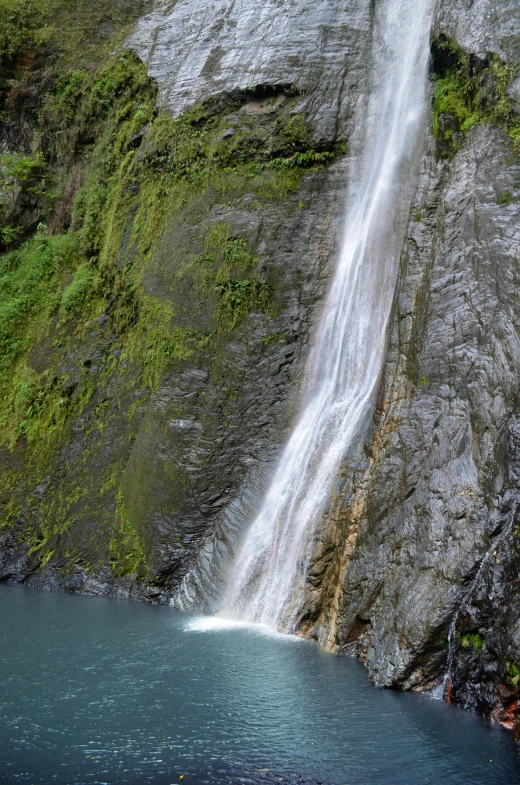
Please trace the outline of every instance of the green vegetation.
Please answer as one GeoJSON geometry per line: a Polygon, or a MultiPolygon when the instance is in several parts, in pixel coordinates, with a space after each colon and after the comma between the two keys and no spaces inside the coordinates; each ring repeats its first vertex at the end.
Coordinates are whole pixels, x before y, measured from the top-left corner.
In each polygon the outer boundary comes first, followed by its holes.
{"type": "Polygon", "coordinates": [[[67,0],[0,0],[0,66],[4,68],[16,60],[32,55],[40,46],[45,45],[59,58],[58,66],[62,69],[73,63],[77,65],[91,65],[107,55],[120,42],[121,38],[128,30],[129,23],[139,16],[145,4],[139,0],[126,4],[105,0],[77,0],[73,5],[67,0]]]}
{"type": "Polygon", "coordinates": [[[264,337],[262,340],[263,345],[266,346],[278,343],[282,340],[284,340],[284,332],[279,332],[264,337]]]}
{"type": "Polygon", "coordinates": [[[0,66],[4,68],[23,52],[27,48],[39,43],[44,22],[43,5],[35,0],[0,0],[0,66]]]}
{"type": "Polygon", "coordinates": [[[110,542],[110,564],[115,577],[121,577],[127,575],[134,575],[143,578],[149,571],[144,550],[140,538],[133,525],[128,519],[124,504],[124,496],[120,490],[117,495],[117,504],[116,513],[117,523],[113,530],[110,542]]]}
{"type": "Polygon", "coordinates": [[[475,653],[479,653],[485,644],[485,640],[483,636],[479,633],[468,633],[461,636],[460,639],[461,645],[465,648],[472,647],[475,653]]]}
{"type": "Polygon", "coordinates": [[[229,329],[233,327],[252,309],[264,310],[268,308],[270,296],[270,287],[267,283],[254,280],[231,280],[215,284],[218,297],[219,321],[229,329]]]}
{"type": "MultiPolygon", "coordinates": [[[[251,211],[273,201],[287,210],[298,210],[297,191],[304,173],[326,167],[344,147],[315,143],[291,92],[266,97],[247,92],[218,96],[174,120],[157,108],[157,89],[140,60],[128,52],[107,56],[125,33],[128,20],[111,0],[79,0],[72,9],[69,0],[0,0],[13,14],[0,22],[3,65],[0,75],[0,113],[15,139],[21,115],[32,133],[18,150],[5,147],[0,157],[0,241],[5,251],[0,260],[0,442],[12,451],[2,469],[3,527],[23,520],[21,535],[35,570],[54,560],[65,573],[75,562],[91,569],[108,562],[115,576],[147,576],[151,546],[137,501],[122,476],[141,415],[164,375],[201,362],[233,399],[241,381],[230,376],[222,361],[231,334],[238,329],[247,335],[247,317],[254,310],[266,320],[276,311],[276,281],[271,279],[248,231],[216,218],[215,207],[229,209],[246,201],[251,211]],[[26,490],[45,485],[52,475],[52,492],[35,501],[26,490]],[[27,90],[38,96],[38,108],[27,115],[24,100],[27,90]],[[67,445],[81,443],[81,451],[71,458],[67,445]],[[261,101],[269,111],[249,110],[261,101]],[[108,465],[105,454],[116,444],[108,465]]],[[[186,478],[179,471],[170,480],[186,493],[186,478]]]]}
{"type": "MultiPolygon", "coordinates": [[[[73,236],[47,237],[38,232],[35,237],[19,249],[0,257],[0,440],[13,446],[21,435],[36,436],[38,431],[37,425],[43,418],[53,430],[51,421],[55,421],[55,412],[43,412],[48,406],[50,389],[53,385],[42,378],[41,382],[36,372],[27,367],[27,352],[50,332],[56,310],[59,305],[62,286],[78,263],[78,244],[73,236]]],[[[52,409],[60,403],[53,401],[52,409]]]]}
{"type": "Polygon", "coordinates": [[[518,686],[520,681],[520,666],[514,661],[506,661],[506,671],[508,680],[516,690],[518,686]]]}
{"type": "Polygon", "coordinates": [[[520,150],[520,118],[514,112],[507,90],[516,75],[516,69],[503,63],[495,54],[491,53],[483,61],[467,54],[454,40],[442,36],[432,43],[433,66],[435,74],[434,94],[433,129],[441,157],[450,158],[461,145],[465,135],[474,125],[487,122],[503,127],[516,148],[520,150]]]}
{"type": "Polygon", "coordinates": [[[0,191],[2,195],[2,207],[9,209],[9,204],[14,202],[14,193],[16,188],[21,188],[27,193],[38,197],[45,196],[45,176],[47,172],[47,164],[42,153],[38,153],[34,156],[26,156],[15,153],[0,153],[0,191]]]}
{"type": "Polygon", "coordinates": [[[68,318],[73,314],[77,313],[86,306],[89,293],[95,289],[97,279],[91,265],[86,262],[82,262],[75,271],[73,279],[64,289],[61,296],[59,309],[60,317],[64,319],[68,318]]]}
{"type": "Polygon", "coordinates": [[[260,279],[256,270],[259,258],[251,254],[243,237],[229,237],[229,229],[225,224],[215,223],[206,238],[205,253],[195,258],[193,263],[198,274],[198,287],[202,294],[213,290],[216,296],[216,319],[219,327],[223,332],[227,332],[237,325],[250,310],[268,311],[271,295],[271,286],[260,279]],[[248,274],[252,277],[244,279],[237,276],[248,274]]]}
{"type": "Polygon", "coordinates": [[[502,195],[497,198],[497,203],[501,205],[510,204],[513,198],[510,192],[509,191],[505,191],[502,195]]]}
{"type": "Polygon", "coordinates": [[[142,294],[139,301],[139,317],[134,327],[126,337],[126,354],[136,363],[141,362],[143,366],[142,381],[151,391],[156,389],[168,365],[175,361],[188,361],[208,346],[213,336],[204,334],[192,328],[184,328],[174,324],[173,311],[171,305],[161,299],[142,294]]]}
{"type": "Polygon", "coordinates": [[[48,187],[49,171],[44,155],[40,152],[33,156],[28,156],[16,153],[0,153],[0,249],[3,245],[5,250],[18,243],[26,232],[25,226],[17,225],[20,214],[40,203],[48,209],[52,206],[53,195],[48,187]]]}
{"type": "Polygon", "coordinates": [[[132,2],[120,2],[120,0],[76,0],[72,3],[68,0],[38,0],[39,5],[44,8],[45,32],[48,43],[53,49],[59,52],[58,68],[60,72],[74,68],[82,67],[88,70],[106,60],[116,51],[130,31],[132,22],[140,16],[148,4],[148,0],[132,0],[132,2]]]}

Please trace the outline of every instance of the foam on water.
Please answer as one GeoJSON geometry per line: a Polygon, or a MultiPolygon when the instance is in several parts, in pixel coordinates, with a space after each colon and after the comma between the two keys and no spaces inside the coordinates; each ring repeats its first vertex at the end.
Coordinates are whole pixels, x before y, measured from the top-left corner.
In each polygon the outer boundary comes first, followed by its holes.
{"type": "Polygon", "coordinates": [[[213,616],[198,616],[191,619],[186,625],[185,630],[191,632],[210,632],[227,631],[237,629],[246,629],[265,636],[289,639],[300,642],[303,640],[301,637],[280,632],[276,628],[264,623],[255,623],[217,615],[213,616]]]}

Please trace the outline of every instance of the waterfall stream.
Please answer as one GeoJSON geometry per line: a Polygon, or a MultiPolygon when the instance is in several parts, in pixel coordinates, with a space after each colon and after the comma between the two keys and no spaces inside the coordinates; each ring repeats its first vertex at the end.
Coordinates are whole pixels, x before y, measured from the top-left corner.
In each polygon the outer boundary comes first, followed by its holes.
{"type": "Polygon", "coordinates": [[[252,622],[265,623],[290,632],[294,628],[305,597],[306,576],[312,555],[313,543],[339,466],[355,439],[360,436],[371,415],[385,354],[388,321],[394,295],[399,259],[414,183],[427,97],[427,71],[433,0],[381,0],[376,5],[371,57],[372,63],[370,98],[358,108],[356,125],[359,142],[354,150],[357,172],[350,186],[343,244],[310,359],[301,412],[281,457],[259,512],[240,545],[221,604],[221,615],[252,622]]]}

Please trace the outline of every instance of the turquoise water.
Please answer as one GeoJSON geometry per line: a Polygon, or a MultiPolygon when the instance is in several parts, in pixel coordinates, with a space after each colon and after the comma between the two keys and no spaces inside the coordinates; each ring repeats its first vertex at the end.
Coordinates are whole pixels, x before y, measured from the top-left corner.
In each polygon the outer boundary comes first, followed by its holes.
{"type": "Polygon", "coordinates": [[[311,643],[243,628],[204,631],[191,629],[193,617],[166,608],[103,598],[88,598],[5,586],[0,589],[0,661],[2,672],[0,699],[0,783],[61,784],[107,783],[136,785],[181,783],[185,785],[264,781],[297,773],[331,785],[512,785],[520,782],[520,769],[510,735],[470,714],[426,697],[377,689],[370,685],[365,670],[354,660],[327,654],[311,643]]]}

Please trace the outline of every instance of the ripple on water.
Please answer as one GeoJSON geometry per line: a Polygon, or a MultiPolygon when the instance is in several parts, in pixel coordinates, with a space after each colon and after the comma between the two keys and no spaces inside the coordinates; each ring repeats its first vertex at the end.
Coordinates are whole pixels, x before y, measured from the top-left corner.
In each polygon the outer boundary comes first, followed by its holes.
{"type": "Polygon", "coordinates": [[[89,598],[0,586],[0,667],[4,676],[0,693],[0,785],[26,784],[91,785],[211,785],[320,782],[337,785],[513,785],[520,780],[514,747],[510,735],[442,702],[371,687],[364,668],[353,660],[325,653],[307,640],[281,635],[263,626],[252,627],[218,617],[194,617],[166,608],[104,598],[89,598]]]}

